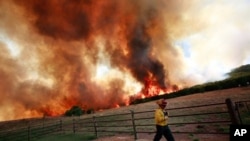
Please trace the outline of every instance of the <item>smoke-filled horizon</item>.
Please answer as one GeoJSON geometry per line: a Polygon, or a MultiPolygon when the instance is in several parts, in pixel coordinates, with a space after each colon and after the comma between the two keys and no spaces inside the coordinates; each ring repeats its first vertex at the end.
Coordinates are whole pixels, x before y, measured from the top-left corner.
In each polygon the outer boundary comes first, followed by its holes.
{"type": "Polygon", "coordinates": [[[83,0],[45,0],[41,1],[25,0],[12,0],[8,1],[0,0],[0,73],[1,79],[0,92],[0,120],[6,120],[47,115],[61,115],[73,105],[79,105],[84,108],[103,109],[116,107],[120,105],[127,105],[133,97],[141,98],[169,92],[196,84],[216,80],[222,79],[224,74],[228,72],[233,68],[250,62],[250,52],[248,48],[250,28],[247,16],[249,5],[247,1],[233,2],[200,2],[195,0],[187,2],[172,0],[161,0],[157,1],[145,0],[113,0],[105,1],[83,0]]]}

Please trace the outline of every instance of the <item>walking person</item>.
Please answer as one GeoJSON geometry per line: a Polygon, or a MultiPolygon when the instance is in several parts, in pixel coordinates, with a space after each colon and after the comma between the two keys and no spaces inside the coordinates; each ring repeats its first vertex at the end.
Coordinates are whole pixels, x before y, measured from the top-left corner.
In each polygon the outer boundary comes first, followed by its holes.
{"type": "Polygon", "coordinates": [[[164,110],[167,104],[168,103],[164,100],[166,99],[161,99],[156,102],[157,103],[159,107],[157,110],[156,108],[155,115],[156,131],[157,129],[156,134],[153,141],[160,141],[160,139],[162,138],[162,134],[166,139],[168,141],[175,141],[171,131],[168,125],[168,112],[165,110],[164,110]]]}

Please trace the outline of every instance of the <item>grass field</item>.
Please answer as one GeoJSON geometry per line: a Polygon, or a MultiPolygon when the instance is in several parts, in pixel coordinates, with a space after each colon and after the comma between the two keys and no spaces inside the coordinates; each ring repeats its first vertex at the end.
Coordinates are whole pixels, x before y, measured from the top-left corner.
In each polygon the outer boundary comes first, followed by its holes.
{"type": "MultiPolygon", "coordinates": [[[[62,118],[62,117],[43,119],[33,119],[29,121],[29,119],[5,122],[0,122],[0,131],[4,131],[7,127],[13,129],[24,127],[31,123],[32,125],[38,124],[42,124],[43,120],[48,120],[51,122],[58,122],[61,118],[65,124],[67,123],[68,128],[71,132],[60,132],[59,134],[47,135],[41,137],[34,140],[35,141],[89,141],[93,140],[98,141],[134,141],[133,135],[130,134],[126,135],[112,134],[112,136],[104,137],[100,137],[99,136],[97,140],[94,135],[90,135],[82,134],[83,132],[75,134],[72,133],[72,126],[71,125],[72,119],[81,119],[94,116],[100,116],[118,114],[123,113],[127,113],[131,110],[136,111],[134,112],[153,110],[157,108],[157,106],[154,101],[150,102],[118,108],[99,111],[93,114],[89,115],[84,115],[80,117],[74,117],[62,118]]],[[[231,98],[233,102],[238,101],[250,100],[250,87],[241,87],[237,88],[222,90],[199,93],[191,95],[174,98],[168,99],[168,108],[174,108],[191,106],[195,105],[199,105],[225,102],[225,98],[231,98]]],[[[214,140],[215,138],[221,141],[228,141],[229,139],[228,135],[223,135],[205,134],[201,135],[195,134],[174,134],[176,140],[187,141],[207,141],[214,140]]],[[[206,130],[208,126],[199,126],[195,125],[193,126],[189,126],[182,124],[177,125],[173,126],[172,130],[178,131],[179,130],[189,130],[193,129],[201,131],[206,130]]],[[[207,119],[207,117],[198,116],[194,116],[187,119],[181,118],[174,118],[170,119],[170,122],[188,121],[193,120],[203,121],[207,119]]],[[[170,112],[171,115],[177,115],[181,113],[201,112],[209,110],[202,108],[197,111],[197,109],[191,109],[186,111],[182,110],[175,110],[170,112]]],[[[138,138],[146,140],[152,140],[154,134],[144,133],[146,134],[138,134],[138,138]]],[[[244,113],[240,114],[246,118],[243,118],[245,123],[249,123],[250,119],[249,118],[250,113],[246,111],[244,106],[241,110],[244,113]]],[[[228,127],[221,125],[212,125],[216,130],[224,132],[228,132],[228,127]]],[[[145,120],[144,123],[153,123],[153,119],[151,120],[145,120]]],[[[227,115],[223,115],[220,117],[212,117],[215,118],[228,118],[227,115]]],[[[217,108],[210,108],[211,112],[219,109],[217,108]]],[[[155,130],[154,127],[148,127],[153,131],[155,130]]],[[[152,113],[148,113],[148,115],[153,117],[152,113]]],[[[142,128],[142,130],[146,130],[146,128],[142,128]]],[[[114,118],[118,119],[119,117],[114,118]]]]}
{"type": "Polygon", "coordinates": [[[39,139],[33,140],[34,141],[88,141],[96,139],[97,138],[93,135],[89,135],[79,134],[67,133],[69,134],[60,134],[52,135],[48,135],[39,139]]]}

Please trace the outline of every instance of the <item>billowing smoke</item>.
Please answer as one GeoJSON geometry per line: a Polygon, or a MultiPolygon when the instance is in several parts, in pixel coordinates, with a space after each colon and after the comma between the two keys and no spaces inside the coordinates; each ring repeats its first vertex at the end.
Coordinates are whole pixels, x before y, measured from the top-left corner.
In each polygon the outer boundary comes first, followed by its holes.
{"type": "MultiPolygon", "coordinates": [[[[204,17],[209,17],[203,11],[210,8],[211,4],[206,8],[205,3],[194,0],[186,2],[179,0],[109,0],[105,1],[97,0],[43,0],[39,1],[29,0],[0,0],[0,92],[0,120],[12,119],[48,115],[59,115],[63,113],[73,105],[79,105],[85,109],[92,108],[96,110],[126,105],[134,98],[142,98],[164,93],[195,84],[198,80],[207,80],[201,75],[210,76],[203,71],[209,63],[213,62],[213,56],[208,56],[207,49],[212,47],[202,47],[218,42],[217,38],[213,40],[200,43],[206,37],[199,34],[205,32],[209,37],[214,25],[211,21],[207,22],[204,17]],[[203,56],[207,56],[204,62],[200,62],[201,68],[190,60],[201,61],[203,56]],[[201,49],[206,55],[197,53],[201,49]],[[196,52],[192,55],[190,51],[196,52]]],[[[244,36],[244,43],[248,38],[244,36]]],[[[219,5],[215,8],[220,9],[219,5]]]]}
{"type": "Polygon", "coordinates": [[[158,38],[165,38],[167,34],[163,29],[165,23],[164,16],[164,5],[174,6],[174,3],[167,3],[163,1],[152,2],[151,0],[141,0],[137,1],[129,0],[123,0],[119,1],[115,0],[105,1],[79,0],[68,1],[66,0],[45,0],[41,1],[25,0],[1,1],[1,29],[3,33],[1,36],[1,87],[2,94],[1,119],[7,119],[47,115],[58,115],[63,113],[67,109],[74,105],[79,105],[86,109],[90,108],[99,109],[111,108],[120,105],[126,105],[130,102],[131,98],[140,95],[149,96],[156,95],[167,90],[171,90],[172,85],[169,81],[167,75],[167,67],[156,56],[158,51],[163,50],[174,50],[167,39],[159,43],[158,38]],[[158,45],[165,45],[164,49],[158,45]],[[7,115],[3,114],[7,111],[7,115]]]}

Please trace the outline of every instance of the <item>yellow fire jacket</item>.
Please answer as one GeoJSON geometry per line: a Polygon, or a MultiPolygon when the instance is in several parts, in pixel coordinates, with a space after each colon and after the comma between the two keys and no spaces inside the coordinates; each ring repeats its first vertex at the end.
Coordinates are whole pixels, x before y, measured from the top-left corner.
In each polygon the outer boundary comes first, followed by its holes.
{"type": "Polygon", "coordinates": [[[156,109],[155,114],[155,121],[156,125],[164,126],[167,125],[167,120],[168,118],[167,117],[165,118],[163,111],[160,107],[159,109],[156,109]]]}

